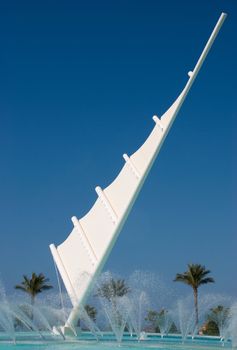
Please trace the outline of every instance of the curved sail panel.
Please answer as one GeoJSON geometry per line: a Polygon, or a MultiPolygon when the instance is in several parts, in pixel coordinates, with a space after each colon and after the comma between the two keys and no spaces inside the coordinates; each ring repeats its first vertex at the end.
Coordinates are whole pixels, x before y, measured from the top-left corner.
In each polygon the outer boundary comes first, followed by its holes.
{"type": "Polygon", "coordinates": [[[79,284],[83,279],[83,276],[88,274],[89,276],[92,272],[92,268],[91,270],[92,264],[89,255],[84,247],[78,231],[75,227],[71,233],[65,241],[60,245],[57,248],[58,253],[63,263],[65,269],[70,280],[70,282],[73,287],[74,293],[70,293],[70,297],[73,304],[78,300],[80,288],[78,288],[79,284]]]}
{"type": "Polygon", "coordinates": [[[98,261],[99,261],[104,254],[107,246],[107,241],[111,240],[111,236],[112,237],[117,225],[113,222],[107,209],[100,198],[98,198],[94,205],[88,213],[81,220],[80,218],[80,223],[87,236],[90,243],[94,250],[98,261]]]}
{"type": "MultiPolygon", "coordinates": [[[[107,187],[106,187],[104,191],[106,196],[112,204],[114,209],[117,214],[119,219],[121,219],[126,211],[128,206],[131,201],[136,190],[140,182],[138,177],[137,177],[129,163],[126,163],[123,167],[119,174],[111,184],[107,187]]],[[[140,174],[140,169],[138,169],[138,170],[140,174]]]]}
{"type": "MultiPolygon", "coordinates": [[[[162,145],[162,141],[167,133],[166,130],[169,126],[170,120],[165,120],[165,122],[164,123],[162,119],[161,120],[157,120],[158,122],[147,139],[144,143],[131,157],[131,159],[133,162],[143,173],[146,172],[153,159],[157,154],[162,145]]],[[[168,111],[170,116],[174,117],[173,113],[173,104],[170,109],[168,111]]]]}
{"type": "Polygon", "coordinates": [[[141,171],[145,172],[149,171],[149,169],[152,165],[162,146],[163,142],[171,127],[179,110],[180,109],[185,98],[190,88],[192,81],[195,77],[190,77],[187,83],[181,93],[165,113],[159,119],[157,116],[153,116],[153,120],[157,123],[153,130],[149,136],[139,149],[135,152],[130,157],[132,161],[141,171]]]}
{"type": "MultiPolygon", "coordinates": [[[[167,120],[165,128],[161,128],[159,121],[157,121],[149,136],[140,148],[130,157],[126,156],[124,165],[116,178],[110,185],[100,192],[98,192],[99,196],[90,210],[86,215],[79,220],[74,221],[75,227],[66,240],[57,247],[57,252],[62,262],[66,277],[61,274],[67,290],[74,305],[78,305],[83,302],[87,294],[92,279],[101,269],[105,260],[112,248],[138,193],[150,167],[166,135],[169,126],[170,120],[167,120]],[[71,290],[73,285],[73,293],[71,290]]],[[[174,117],[175,106],[179,97],[167,112],[174,117]]]]}

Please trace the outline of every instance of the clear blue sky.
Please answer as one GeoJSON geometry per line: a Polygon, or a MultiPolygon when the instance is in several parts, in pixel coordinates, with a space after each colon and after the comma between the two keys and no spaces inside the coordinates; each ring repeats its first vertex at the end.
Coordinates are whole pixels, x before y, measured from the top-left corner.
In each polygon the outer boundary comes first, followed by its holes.
{"type": "Polygon", "coordinates": [[[80,217],[86,213],[96,198],[95,185],[105,187],[112,181],[123,164],[122,154],[134,152],[146,138],[153,127],[152,114],[161,115],[178,95],[187,80],[187,72],[193,68],[221,12],[225,11],[229,15],[170,133],[105,267],[125,276],[137,268],[156,272],[163,276],[168,285],[172,286],[175,273],[184,271],[188,262],[201,263],[211,270],[217,284],[202,288],[217,293],[237,295],[236,270],[237,266],[236,203],[236,147],[237,107],[236,103],[237,21],[237,2],[233,0],[190,1],[186,0],[86,1],[10,1],[0,1],[0,238],[0,266],[1,278],[9,291],[21,278],[23,273],[43,272],[55,283],[54,265],[48,247],[50,243],[60,244],[72,229],[71,216],[80,217]]]}

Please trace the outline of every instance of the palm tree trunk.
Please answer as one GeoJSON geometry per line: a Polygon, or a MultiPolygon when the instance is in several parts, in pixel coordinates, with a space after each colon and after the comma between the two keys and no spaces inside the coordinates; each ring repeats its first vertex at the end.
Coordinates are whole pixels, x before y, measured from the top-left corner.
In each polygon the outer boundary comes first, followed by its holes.
{"type": "Polygon", "coordinates": [[[194,298],[195,314],[195,322],[196,326],[197,326],[199,322],[198,307],[198,289],[196,288],[193,289],[194,294],[194,298]]]}
{"type": "Polygon", "coordinates": [[[31,308],[32,306],[31,313],[31,319],[33,322],[34,317],[33,306],[34,306],[35,296],[31,294],[31,308]]]}

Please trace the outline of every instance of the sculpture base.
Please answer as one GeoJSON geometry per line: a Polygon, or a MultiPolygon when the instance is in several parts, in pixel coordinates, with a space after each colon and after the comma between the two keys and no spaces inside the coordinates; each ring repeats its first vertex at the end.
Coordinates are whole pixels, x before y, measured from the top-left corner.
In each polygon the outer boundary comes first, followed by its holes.
{"type": "Polygon", "coordinates": [[[68,337],[76,337],[80,335],[81,333],[81,328],[79,327],[72,327],[74,328],[67,326],[57,326],[59,327],[54,326],[52,330],[53,334],[57,335],[61,335],[63,338],[68,337]]]}

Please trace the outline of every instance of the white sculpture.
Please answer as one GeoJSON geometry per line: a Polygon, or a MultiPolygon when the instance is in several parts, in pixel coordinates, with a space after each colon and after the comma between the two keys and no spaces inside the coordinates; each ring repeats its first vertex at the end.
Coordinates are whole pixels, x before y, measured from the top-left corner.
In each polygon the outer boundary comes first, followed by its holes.
{"type": "Polygon", "coordinates": [[[144,143],[135,153],[130,156],[124,153],[125,164],[117,177],[109,186],[104,189],[97,187],[95,188],[98,198],[92,208],[84,217],[79,220],[74,216],[72,220],[74,227],[72,231],[66,240],[56,248],[54,244],[50,245],[51,252],[71,300],[73,305],[71,313],[65,325],[62,329],[64,333],[68,330],[74,330],[79,318],[80,310],[80,306],[84,304],[93,282],[95,278],[102,269],[105,262],[108,257],[139,192],[146,178],[171,126],[189,91],[225,19],[226,14],[222,13],[199,59],[193,71],[188,72],[189,78],[184,89],[169,109],[165,112],[161,118],[153,116],[156,125],[147,139],[144,143]]]}

